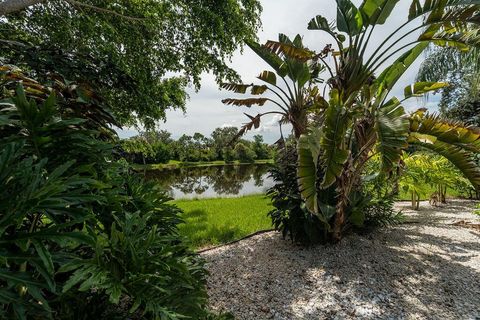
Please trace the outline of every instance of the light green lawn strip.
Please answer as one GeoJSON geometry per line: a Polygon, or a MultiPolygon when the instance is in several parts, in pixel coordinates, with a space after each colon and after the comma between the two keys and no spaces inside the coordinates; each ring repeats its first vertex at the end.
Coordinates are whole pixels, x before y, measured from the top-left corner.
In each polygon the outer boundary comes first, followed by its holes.
{"type": "Polygon", "coordinates": [[[186,223],[179,225],[179,232],[190,241],[191,247],[196,248],[200,248],[217,245],[236,240],[258,231],[272,228],[271,221],[267,214],[272,208],[270,200],[263,195],[255,195],[235,198],[223,198],[188,200],[177,200],[172,202],[184,211],[182,217],[186,223]]]}
{"type": "Polygon", "coordinates": [[[132,164],[132,167],[137,170],[145,170],[172,169],[183,167],[205,167],[216,166],[233,165],[231,166],[238,165],[265,164],[272,164],[275,162],[271,159],[264,160],[256,160],[251,163],[243,163],[239,161],[229,162],[227,163],[224,161],[196,162],[183,162],[172,160],[165,164],[150,164],[144,165],[136,164],[132,164]]]}

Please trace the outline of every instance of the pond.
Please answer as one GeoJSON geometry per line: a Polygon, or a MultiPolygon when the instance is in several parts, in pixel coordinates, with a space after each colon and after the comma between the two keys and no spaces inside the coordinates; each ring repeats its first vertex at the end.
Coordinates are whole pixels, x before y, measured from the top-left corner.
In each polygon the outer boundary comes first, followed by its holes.
{"type": "Polygon", "coordinates": [[[263,193],[274,184],[268,173],[270,165],[251,164],[253,165],[232,165],[201,167],[188,167],[169,169],[153,170],[147,172],[147,178],[156,180],[164,189],[168,191],[171,197],[175,199],[190,198],[232,197],[263,193]]]}

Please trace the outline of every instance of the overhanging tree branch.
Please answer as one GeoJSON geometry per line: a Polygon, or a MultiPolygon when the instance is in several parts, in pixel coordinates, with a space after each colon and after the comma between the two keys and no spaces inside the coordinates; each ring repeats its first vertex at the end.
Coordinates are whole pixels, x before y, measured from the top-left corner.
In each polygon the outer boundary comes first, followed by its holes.
{"type": "MultiPolygon", "coordinates": [[[[9,14],[17,12],[25,9],[36,4],[46,2],[46,0],[5,0],[0,3],[0,16],[5,16],[9,14]]],[[[128,16],[119,13],[112,10],[107,9],[84,3],[80,1],[74,0],[64,0],[68,3],[74,7],[79,8],[84,8],[100,13],[108,14],[124,19],[132,21],[143,21],[145,18],[140,18],[128,16]]]]}
{"type": "Polygon", "coordinates": [[[4,16],[24,9],[33,5],[44,2],[46,0],[5,0],[1,2],[0,3],[0,16],[4,16]]]}

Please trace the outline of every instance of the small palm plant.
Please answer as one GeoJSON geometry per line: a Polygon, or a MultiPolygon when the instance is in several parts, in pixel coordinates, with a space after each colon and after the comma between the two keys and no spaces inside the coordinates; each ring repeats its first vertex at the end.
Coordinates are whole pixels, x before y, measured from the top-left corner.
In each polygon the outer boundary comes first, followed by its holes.
{"type": "MultiPolygon", "coordinates": [[[[261,85],[227,83],[221,84],[221,88],[245,95],[248,90],[251,95],[260,96],[243,99],[224,99],[222,102],[228,105],[252,107],[254,105],[262,106],[268,103],[275,105],[279,110],[260,113],[255,116],[246,114],[250,121],[243,126],[239,132],[239,137],[253,128],[259,128],[262,116],[276,114],[281,116],[281,123],[290,123],[293,128],[294,135],[297,139],[306,131],[309,115],[314,113],[324,106],[324,101],[318,90],[317,84],[323,81],[319,76],[326,68],[319,63],[328,53],[328,47],[322,53],[311,59],[302,59],[301,57],[288,55],[283,52],[273,52],[267,47],[275,42],[270,42],[263,46],[255,42],[248,42],[249,47],[259,56],[272,67],[274,71],[263,71],[257,78],[266,84],[261,85]],[[265,96],[270,92],[274,97],[265,96]]],[[[281,33],[278,42],[285,48],[290,48],[295,52],[304,54],[311,52],[303,46],[301,35],[297,35],[293,41],[281,33]]]]}
{"type": "MultiPolygon", "coordinates": [[[[350,0],[337,0],[337,14],[336,26],[329,23],[324,17],[318,16],[309,23],[309,29],[325,31],[335,42],[336,50],[331,54],[335,62],[333,67],[323,63],[331,76],[326,83],[329,91],[328,101],[322,107],[319,116],[308,134],[301,135],[298,145],[298,180],[305,205],[323,223],[328,239],[337,241],[341,239],[352,215],[362,210],[356,206],[358,202],[354,200],[362,197],[363,169],[368,160],[376,154],[380,155],[382,166],[378,177],[385,178],[397,167],[403,152],[411,143],[445,156],[476,186],[480,185],[480,171],[473,160],[473,153],[480,151],[480,130],[425,113],[424,109],[408,117],[402,105],[404,100],[446,87],[447,83],[427,82],[416,83],[405,88],[403,101],[390,96],[391,90],[405,72],[430,44],[453,47],[463,51],[479,44],[478,16],[480,8],[476,1],[459,0],[427,1],[423,4],[416,0],[412,1],[406,22],[397,28],[370,55],[366,54],[373,31],[378,26],[386,23],[399,0],[365,0],[358,8],[350,0]],[[408,38],[419,31],[421,36],[399,48],[395,46],[408,38]],[[413,23],[420,20],[424,21],[418,26],[413,23]],[[394,62],[385,66],[395,56],[394,62]]],[[[318,53],[271,41],[266,46],[271,52],[307,62],[316,58],[318,53]]]]}

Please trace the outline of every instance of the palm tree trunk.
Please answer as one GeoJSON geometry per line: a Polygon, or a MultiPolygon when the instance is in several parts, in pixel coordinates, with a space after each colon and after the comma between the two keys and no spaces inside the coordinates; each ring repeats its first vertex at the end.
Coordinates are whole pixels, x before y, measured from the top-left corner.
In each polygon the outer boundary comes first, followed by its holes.
{"type": "Polygon", "coordinates": [[[345,210],[347,205],[348,197],[347,197],[345,181],[344,177],[339,178],[339,184],[337,188],[340,191],[337,200],[335,217],[333,231],[333,242],[338,242],[342,239],[343,235],[343,230],[346,222],[345,215],[345,210]]]}

